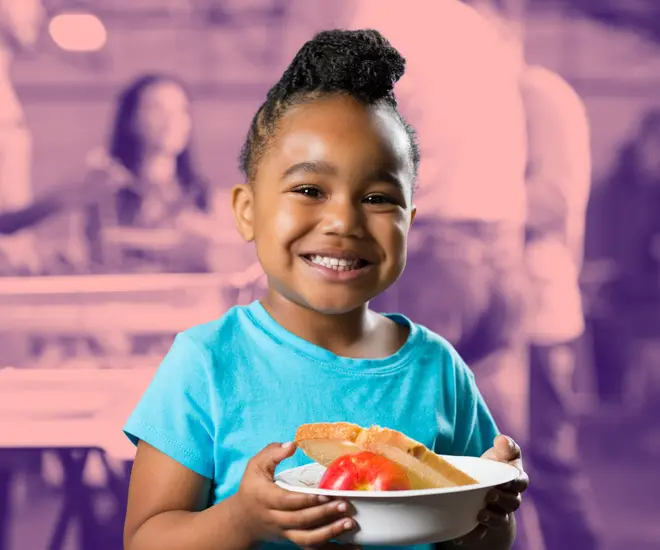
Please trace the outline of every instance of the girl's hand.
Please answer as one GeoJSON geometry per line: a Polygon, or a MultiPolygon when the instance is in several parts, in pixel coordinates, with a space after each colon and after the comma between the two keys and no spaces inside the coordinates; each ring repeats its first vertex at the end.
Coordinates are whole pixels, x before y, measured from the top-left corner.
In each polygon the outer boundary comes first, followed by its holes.
{"type": "Polygon", "coordinates": [[[291,492],[277,486],[273,481],[275,469],[280,462],[295,453],[296,445],[292,443],[283,444],[273,443],[266,447],[249,461],[236,496],[239,512],[237,520],[255,542],[287,539],[300,547],[315,547],[324,546],[343,533],[354,528],[355,523],[351,516],[353,512],[347,502],[339,500],[331,501],[328,497],[291,492]]]}
{"type": "Polygon", "coordinates": [[[506,436],[500,435],[495,438],[493,447],[480,457],[506,463],[518,468],[520,474],[516,479],[504,485],[495,488],[486,495],[486,506],[478,516],[479,524],[473,531],[465,536],[455,540],[453,544],[459,546],[469,546],[476,543],[485,537],[490,530],[503,530],[510,526],[512,514],[521,506],[522,494],[527,488],[529,484],[529,476],[524,472],[520,447],[510,438],[506,436]]]}

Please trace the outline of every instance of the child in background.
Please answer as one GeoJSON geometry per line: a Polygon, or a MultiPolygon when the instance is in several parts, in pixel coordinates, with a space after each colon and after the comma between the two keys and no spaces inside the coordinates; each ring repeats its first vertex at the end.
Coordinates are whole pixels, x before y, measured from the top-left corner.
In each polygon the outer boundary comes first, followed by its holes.
{"type": "Polygon", "coordinates": [[[221,319],[180,333],[124,429],[138,448],[131,478],[125,532],[125,550],[203,550],[324,546],[356,525],[346,502],[287,492],[272,482],[276,471],[309,462],[290,441],[300,423],[345,421],[363,425],[377,424],[399,430],[442,454],[485,456],[517,465],[521,477],[489,494],[476,530],[452,544],[494,550],[511,548],[515,531],[513,516],[527,483],[518,446],[498,431],[467,366],[444,339],[398,314],[380,315],[370,310],[367,303],[394,283],[405,268],[407,235],[415,213],[412,201],[419,156],[415,135],[399,113],[392,86],[404,74],[405,60],[376,30],[321,32],[303,46],[254,117],[240,158],[247,182],[235,188],[232,197],[237,227],[245,240],[253,243],[269,284],[266,297],[245,307],[233,307],[221,319]]]}

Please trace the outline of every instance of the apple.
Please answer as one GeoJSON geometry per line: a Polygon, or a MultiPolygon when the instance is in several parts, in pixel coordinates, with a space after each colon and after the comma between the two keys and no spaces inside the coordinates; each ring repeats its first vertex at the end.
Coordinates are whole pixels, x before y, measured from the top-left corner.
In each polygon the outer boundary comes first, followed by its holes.
{"type": "Polygon", "coordinates": [[[410,483],[406,471],[399,465],[380,455],[366,451],[342,456],[333,461],[327,468],[319,484],[319,488],[323,489],[349,491],[385,491],[410,490],[410,483]]]}

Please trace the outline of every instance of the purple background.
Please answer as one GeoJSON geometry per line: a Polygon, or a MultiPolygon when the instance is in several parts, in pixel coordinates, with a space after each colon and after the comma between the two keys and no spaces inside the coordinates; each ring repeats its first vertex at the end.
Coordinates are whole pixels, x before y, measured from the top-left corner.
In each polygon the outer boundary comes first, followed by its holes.
{"type": "MultiPolygon", "coordinates": [[[[298,48],[318,30],[335,26],[375,26],[408,58],[412,74],[401,88],[401,109],[419,128],[423,154],[419,204],[421,222],[411,235],[411,254],[405,278],[376,304],[384,309],[398,309],[444,334],[447,319],[484,316],[486,324],[506,324],[506,318],[486,315],[477,298],[491,272],[528,276],[518,291],[533,301],[534,285],[523,264],[456,266],[446,246],[462,255],[472,245],[501,263],[504,252],[489,247],[489,220],[443,218],[442,146],[443,140],[470,152],[468,163],[455,169],[488,194],[500,188],[503,203],[515,202],[496,170],[507,168],[499,160],[509,148],[525,162],[514,127],[474,115],[478,106],[450,102],[496,93],[487,87],[463,89],[448,71],[431,80],[412,77],[456,63],[479,76],[479,50],[452,48],[453,0],[438,1],[436,11],[410,1],[398,9],[425,22],[420,28],[406,23],[366,0],[333,2],[321,0],[46,0],[47,19],[71,9],[96,14],[107,30],[107,43],[97,52],[67,52],[58,46],[45,25],[35,45],[25,49],[11,33],[12,16],[34,0],[0,0],[0,232],[4,213],[19,212],[36,201],[58,212],[9,236],[0,237],[0,479],[0,550],[52,548],[62,509],[84,520],[62,536],[62,549],[120,549],[126,461],[131,451],[121,437],[121,424],[177,331],[221,315],[227,307],[256,299],[264,286],[253,250],[241,242],[233,226],[228,192],[241,179],[236,158],[253,114],[298,48]],[[172,260],[130,261],[105,259],[93,262],[86,236],[84,208],[56,206],[58,197],[71,206],[80,193],[107,177],[113,167],[93,165],[104,157],[115,116],[117,94],[136,77],[152,72],[173,74],[185,84],[192,98],[192,142],[196,170],[209,189],[207,208],[198,209],[184,197],[156,221],[121,221],[132,199],[120,200],[107,225],[119,229],[147,226],[172,260]],[[452,304],[435,291],[455,270],[465,282],[465,299],[452,304]],[[162,245],[188,223],[197,227],[188,241],[162,245]],[[84,486],[66,484],[80,478],[72,461],[85,457],[84,486]],[[500,135],[489,144],[479,137],[500,135]]],[[[660,457],[660,34],[660,4],[654,0],[495,0],[474,2],[500,36],[509,38],[515,60],[516,35],[523,40],[526,61],[563,77],[581,98],[588,119],[589,143],[568,140],[586,128],[578,114],[545,112],[533,100],[525,106],[541,157],[546,153],[559,188],[583,169],[586,198],[571,214],[585,258],[570,265],[579,271],[580,299],[558,297],[560,329],[582,318],[585,329],[541,345],[528,335],[529,319],[511,329],[520,340],[496,360],[478,355],[487,330],[464,347],[478,358],[470,362],[499,423],[525,443],[530,437],[529,464],[534,488],[522,509],[520,549],[660,549],[658,461],[660,457]],[[567,143],[574,155],[564,164],[560,145],[567,143]],[[581,301],[584,315],[574,311],[581,301]]],[[[551,254],[539,260],[541,273],[571,280],[559,258],[551,254]]],[[[561,211],[575,198],[566,184],[557,203],[541,202],[540,213],[561,211]]],[[[497,229],[493,242],[507,245],[497,229]]],[[[509,243],[525,237],[522,228],[509,243]]],[[[506,290],[497,299],[512,301],[506,290]]]]}

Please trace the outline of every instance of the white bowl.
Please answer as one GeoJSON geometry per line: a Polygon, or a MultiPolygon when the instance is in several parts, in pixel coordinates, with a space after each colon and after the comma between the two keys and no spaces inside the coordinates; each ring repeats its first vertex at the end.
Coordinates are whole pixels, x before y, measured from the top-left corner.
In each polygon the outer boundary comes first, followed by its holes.
{"type": "Polygon", "coordinates": [[[467,534],[477,526],[477,515],[485,505],[485,496],[491,488],[514,480],[520,474],[516,468],[506,464],[480,458],[443,456],[448,461],[477,480],[478,484],[459,487],[422,490],[372,492],[360,491],[338,491],[319,489],[318,484],[325,470],[323,466],[315,463],[283,471],[274,478],[281,488],[296,492],[321,495],[345,499],[351,503],[356,511],[354,518],[358,526],[356,530],[346,533],[338,541],[362,545],[400,546],[437,543],[452,540],[467,534]]]}

